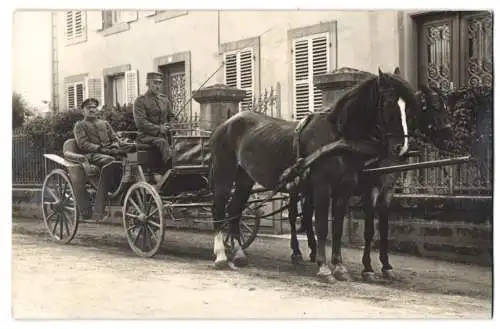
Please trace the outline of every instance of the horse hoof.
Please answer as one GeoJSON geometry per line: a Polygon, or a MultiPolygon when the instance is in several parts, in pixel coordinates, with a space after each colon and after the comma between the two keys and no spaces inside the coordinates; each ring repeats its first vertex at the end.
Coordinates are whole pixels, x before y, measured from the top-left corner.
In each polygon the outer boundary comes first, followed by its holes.
{"type": "Polygon", "coordinates": [[[347,271],[347,269],[343,266],[337,265],[332,272],[336,280],[341,281],[351,281],[351,278],[347,271]]]}
{"type": "Polygon", "coordinates": [[[234,252],[233,254],[232,261],[236,267],[243,267],[247,265],[248,263],[247,257],[241,248],[237,248],[234,252]]]}
{"type": "Polygon", "coordinates": [[[332,284],[336,283],[336,281],[333,275],[331,274],[318,274],[318,277],[321,282],[325,283],[332,284]]]}
{"type": "Polygon", "coordinates": [[[301,254],[292,254],[291,256],[291,260],[292,264],[302,264],[303,262],[303,258],[301,254]]]}
{"type": "Polygon", "coordinates": [[[382,275],[384,279],[390,280],[392,281],[396,279],[395,273],[394,275],[392,268],[388,270],[382,270],[382,275]]]}
{"type": "Polygon", "coordinates": [[[234,258],[233,261],[234,265],[238,267],[244,267],[248,265],[248,259],[245,257],[237,257],[239,258],[234,258]]]}
{"type": "Polygon", "coordinates": [[[219,260],[215,260],[214,265],[215,269],[220,270],[227,269],[228,267],[228,263],[227,259],[221,259],[219,260]]]}
{"type": "Polygon", "coordinates": [[[316,261],[316,255],[314,254],[310,254],[310,262],[315,263],[316,261]]]}
{"type": "Polygon", "coordinates": [[[375,280],[375,273],[373,272],[362,272],[362,277],[364,281],[369,282],[374,282],[375,280]]]}

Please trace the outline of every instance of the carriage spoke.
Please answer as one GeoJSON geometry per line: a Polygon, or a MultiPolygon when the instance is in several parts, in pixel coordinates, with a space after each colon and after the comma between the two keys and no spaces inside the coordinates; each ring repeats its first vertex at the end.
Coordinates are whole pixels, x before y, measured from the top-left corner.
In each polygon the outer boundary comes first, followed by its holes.
{"type": "Polygon", "coordinates": [[[143,233],[141,243],[142,248],[141,249],[142,251],[146,251],[146,240],[148,233],[144,225],[143,226],[143,231],[142,229],[143,233]]]}
{"type": "Polygon", "coordinates": [[[63,233],[65,218],[65,216],[63,212],[61,212],[60,217],[60,221],[59,230],[60,236],[59,236],[62,241],[63,238],[63,233]]]}
{"type": "Polygon", "coordinates": [[[127,216],[131,217],[136,219],[139,218],[139,215],[134,214],[127,212],[126,215],[127,216]]]}
{"type": "Polygon", "coordinates": [[[155,232],[153,230],[148,224],[147,227],[150,232],[152,237],[154,237],[155,241],[159,242],[158,241],[158,237],[157,237],[155,232]]]}
{"type": "Polygon", "coordinates": [[[159,208],[156,207],[154,211],[153,212],[148,214],[147,217],[150,218],[157,213],[158,213],[159,209],[159,208]]]}
{"type": "MultiPolygon", "coordinates": [[[[135,196],[137,196],[137,200],[139,204],[143,207],[144,207],[145,203],[144,197],[145,199],[144,193],[145,192],[141,190],[143,189],[138,189],[134,195],[135,196]]],[[[144,210],[144,208],[141,209],[144,210]]]]}
{"type": "Polygon", "coordinates": [[[136,236],[135,237],[133,243],[134,245],[138,245],[136,243],[142,231],[142,226],[140,226],[136,236]]]}
{"type": "Polygon", "coordinates": [[[252,233],[253,231],[253,229],[246,223],[242,221],[241,220],[240,224],[241,222],[240,229],[242,225],[248,232],[252,233]]]}
{"type": "Polygon", "coordinates": [[[60,199],[59,198],[51,188],[47,188],[47,190],[51,195],[54,199],[56,203],[60,201],[60,199]]]}
{"type": "Polygon", "coordinates": [[[56,220],[54,226],[52,228],[52,235],[55,236],[55,232],[58,224],[60,220],[59,212],[58,214],[57,212],[56,220]]]}
{"type": "Polygon", "coordinates": [[[54,212],[48,216],[47,217],[47,221],[51,220],[54,215],[58,213],[56,211],[52,211],[54,212]]]}
{"type": "Polygon", "coordinates": [[[156,222],[152,220],[148,220],[147,224],[148,223],[149,225],[148,224],[148,228],[149,226],[150,225],[154,226],[158,228],[161,228],[161,225],[156,222]]]}
{"type": "Polygon", "coordinates": [[[133,230],[137,228],[137,226],[135,223],[134,225],[128,228],[127,230],[129,233],[133,230]]]}
{"type": "MultiPolygon", "coordinates": [[[[150,213],[152,205],[154,200],[152,195],[148,194],[148,201],[145,201],[146,206],[145,207],[145,213],[148,214],[150,213]]],[[[148,217],[151,215],[147,215],[148,217]]]]}
{"type": "Polygon", "coordinates": [[[130,197],[130,202],[135,208],[138,213],[142,213],[142,210],[136,203],[133,199],[134,198],[130,197]]]}
{"type": "Polygon", "coordinates": [[[69,224],[68,221],[70,220],[65,220],[64,222],[64,226],[66,230],[67,236],[71,235],[70,234],[69,224]]]}

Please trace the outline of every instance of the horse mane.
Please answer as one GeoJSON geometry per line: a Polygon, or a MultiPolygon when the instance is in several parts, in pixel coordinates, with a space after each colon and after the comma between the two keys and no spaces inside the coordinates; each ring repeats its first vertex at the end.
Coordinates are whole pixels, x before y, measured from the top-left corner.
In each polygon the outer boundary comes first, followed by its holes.
{"type": "Polygon", "coordinates": [[[361,136],[358,134],[367,134],[366,128],[370,129],[368,125],[373,126],[374,122],[373,117],[376,111],[378,96],[378,91],[377,82],[378,76],[373,75],[350,89],[332,106],[324,110],[328,115],[329,120],[334,124],[341,135],[348,138],[356,139],[361,136]]]}

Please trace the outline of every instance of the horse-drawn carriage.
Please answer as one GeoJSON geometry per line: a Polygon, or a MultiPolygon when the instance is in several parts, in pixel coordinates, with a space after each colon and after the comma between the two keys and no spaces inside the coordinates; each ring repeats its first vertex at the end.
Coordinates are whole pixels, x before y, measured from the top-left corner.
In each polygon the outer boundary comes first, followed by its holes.
{"type": "MultiPolygon", "coordinates": [[[[399,159],[408,149],[408,130],[405,107],[407,103],[412,110],[411,128],[422,128],[437,145],[450,126],[447,120],[443,120],[444,110],[424,111],[413,89],[397,75],[390,75],[379,72],[351,90],[334,105],[319,113],[312,114],[301,124],[257,114],[239,113],[219,126],[213,133],[198,130],[178,131],[172,135],[172,144],[175,148],[173,159],[160,183],[154,185],[151,173],[161,162],[158,152],[149,146],[133,143],[135,150],[127,154],[123,161],[114,161],[101,169],[115,173],[108,199],[122,206],[123,224],[130,247],[140,256],[150,257],[157,253],[164,236],[167,218],[174,218],[174,208],[202,208],[213,213],[215,263],[216,267],[228,263],[224,249],[232,249],[232,263],[238,267],[246,265],[246,257],[243,252],[254,240],[259,231],[261,215],[255,213],[256,206],[248,213],[248,205],[257,202],[261,205],[269,201],[287,197],[274,197],[278,193],[288,193],[291,229],[293,256],[300,256],[295,227],[298,185],[302,185],[300,194],[309,205],[303,216],[308,225],[307,232],[311,256],[320,266],[319,276],[330,281],[334,273],[345,273],[342,263],[340,244],[345,207],[350,196],[356,188],[361,188],[363,193],[368,193],[366,221],[371,227],[365,246],[364,269],[367,279],[373,274],[369,258],[373,227],[373,209],[379,202],[385,211],[379,227],[383,244],[380,250],[384,274],[388,275],[392,269],[387,257],[388,211],[391,183],[384,174],[413,169],[455,164],[470,161],[470,156],[418,164],[387,166],[366,170],[367,163],[376,164],[389,153],[399,159]],[[326,238],[328,229],[328,209],[331,204],[335,209],[332,261],[336,269],[331,272],[325,261],[326,238]],[[370,179],[357,180],[357,172],[364,171],[373,175],[370,179]],[[252,198],[247,196],[264,191],[272,192],[265,198],[252,198]],[[312,211],[316,221],[317,249],[312,226],[312,211]],[[337,182],[336,191],[331,191],[331,181],[337,182]],[[320,169],[312,170],[313,165],[320,163],[320,169]],[[302,143],[302,138],[315,143],[302,143]],[[265,188],[254,188],[254,184],[259,184],[265,188]],[[212,142],[208,148],[209,134],[212,142]]],[[[74,140],[68,140],[63,147],[64,158],[50,153],[44,156],[64,167],[48,173],[43,186],[42,199],[44,220],[51,235],[58,242],[69,243],[76,234],[80,217],[89,217],[88,210],[84,215],[83,209],[91,209],[101,175],[97,169],[85,165],[74,140]]]]}
{"type": "MultiPolygon", "coordinates": [[[[44,154],[46,158],[57,163],[60,168],[54,169],[46,176],[42,190],[42,205],[44,222],[52,238],[59,243],[67,244],[75,237],[81,219],[90,219],[92,206],[95,202],[100,180],[104,171],[110,174],[107,202],[111,207],[121,206],[124,227],[130,247],[139,256],[150,257],[156,254],[163,240],[168,218],[175,221],[174,208],[202,209],[209,213],[211,208],[211,196],[208,188],[209,160],[210,155],[206,146],[210,133],[193,129],[173,129],[171,137],[174,148],[173,157],[167,168],[159,168],[162,164],[160,153],[151,146],[135,142],[135,132],[118,132],[130,141],[131,151],[126,154],[121,161],[113,161],[101,169],[92,165],[88,166],[74,139],[67,140],[63,147],[63,157],[53,154],[44,154]],[[160,184],[154,181],[152,173],[156,168],[166,172],[160,184]],[[88,208],[91,211],[81,211],[88,208]]],[[[260,218],[254,214],[246,213],[241,225],[243,248],[248,247],[254,240],[260,228],[260,218]]]]}

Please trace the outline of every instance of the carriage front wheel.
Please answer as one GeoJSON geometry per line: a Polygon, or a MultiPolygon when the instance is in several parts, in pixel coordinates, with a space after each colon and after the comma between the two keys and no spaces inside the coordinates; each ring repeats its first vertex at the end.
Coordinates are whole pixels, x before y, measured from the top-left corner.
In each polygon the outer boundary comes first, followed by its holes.
{"type": "Polygon", "coordinates": [[[44,181],[42,189],[42,212],[45,225],[52,239],[56,242],[62,244],[68,244],[74,237],[78,228],[78,218],[79,216],[72,184],[66,172],[61,169],[55,169],[48,174],[44,181]]]}
{"type": "Polygon", "coordinates": [[[158,251],[164,238],[165,224],[163,214],[163,206],[161,198],[155,188],[147,182],[138,182],[130,187],[125,197],[122,209],[122,213],[123,223],[128,242],[132,250],[138,255],[142,257],[153,257],[158,251]]]}

